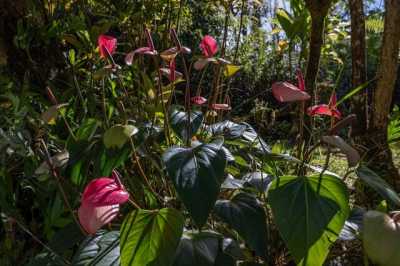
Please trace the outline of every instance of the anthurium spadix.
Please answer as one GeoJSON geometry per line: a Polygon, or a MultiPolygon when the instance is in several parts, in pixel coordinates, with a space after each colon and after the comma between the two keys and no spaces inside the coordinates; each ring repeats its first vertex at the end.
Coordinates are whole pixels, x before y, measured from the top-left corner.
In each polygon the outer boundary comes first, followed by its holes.
{"type": "Polygon", "coordinates": [[[80,223],[87,233],[93,234],[104,225],[110,222],[118,215],[119,209],[119,204],[125,203],[129,198],[129,194],[121,183],[117,172],[114,170],[111,177],[102,177],[92,180],[86,187],[82,196],[81,203],[78,213],[80,223]]]}

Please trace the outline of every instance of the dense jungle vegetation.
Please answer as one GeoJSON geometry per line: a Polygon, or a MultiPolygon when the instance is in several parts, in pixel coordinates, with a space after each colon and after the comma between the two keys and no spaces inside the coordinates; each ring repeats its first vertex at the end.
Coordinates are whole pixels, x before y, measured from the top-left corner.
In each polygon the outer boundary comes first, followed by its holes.
{"type": "Polygon", "coordinates": [[[35,266],[95,265],[152,266],[361,265],[400,266],[400,72],[400,0],[12,0],[0,0],[0,266],[22,265],[35,266]]]}

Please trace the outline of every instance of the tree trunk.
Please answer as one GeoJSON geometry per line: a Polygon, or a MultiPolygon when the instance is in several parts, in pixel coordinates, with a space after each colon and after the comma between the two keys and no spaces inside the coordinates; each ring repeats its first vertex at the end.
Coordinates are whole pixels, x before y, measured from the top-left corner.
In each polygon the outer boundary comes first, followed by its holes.
{"type": "MultiPolygon", "coordinates": [[[[365,32],[365,21],[363,0],[349,0],[349,4],[351,19],[351,40],[352,62],[352,88],[355,88],[366,82],[366,55],[365,32]]],[[[352,136],[358,136],[363,134],[368,127],[368,94],[365,89],[363,93],[353,96],[351,104],[352,112],[356,114],[358,119],[356,124],[352,129],[352,136]]]]}
{"type": "Polygon", "coordinates": [[[398,70],[399,52],[400,32],[399,28],[400,22],[400,0],[386,0],[385,3],[386,12],[385,17],[383,38],[380,59],[380,63],[377,72],[378,81],[376,89],[373,96],[373,104],[371,124],[368,136],[370,137],[363,142],[373,144],[368,152],[368,157],[372,162],[370,167],[377,172],[398,190],[400,190],[400,176],[392,161],[392,155],[387,142],[387,134],[388,118],[398,70]]]}
{"type": "Polygon", "coordinates": [[[304,115],[306,108],[314,103],[317,95],[316,90],[316,81],[318,73],[322,47],[324,40],[324,34],[325,20],[332,2],[332,0],[305,0],[305,4],[311,15],[311,33],[310,38],[305,81],[306,89],[311,96],[311,101],[308,101],[303,104],[300,111],[302,117],[300,119],[304,119],[304,124],[301,121],[299,127],[300,148],[305,143],[304,151],[306,151],[310,141],[311,133],[307,129],[304,133],[304,126],[307,128],[312,130],[312,120],[309,116],[304,117],[304,115]]]}
{"type": "Polygon", "coordinates": [[[310,13],[311,17],[311,32],[308,57],[306,74],[305,79],[306,86],[312,97],[314,99],[316,95],[315,90],[315,85],[318,73],[322,44],[323,46],[325,20],[332,2],[331,0],[322,0],[318,1],[312,0],[306,0],[306,6],[310,13]]]}

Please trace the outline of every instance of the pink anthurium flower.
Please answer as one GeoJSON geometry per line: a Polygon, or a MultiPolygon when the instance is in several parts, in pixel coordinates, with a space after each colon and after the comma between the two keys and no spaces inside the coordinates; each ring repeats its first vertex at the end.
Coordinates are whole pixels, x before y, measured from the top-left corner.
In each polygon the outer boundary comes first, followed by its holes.
{"type": "Polygon", "coordinates": [[[191,98],[191,102],[195,105],[202,105],[206,103],[207,101],[207,99],[201,96],[195,96],[191,98]]]}
{"type": "Polygon", "coordinates": [[[200,45],[200,49],[201,49],[204,56],[208,58],[212,57],[216,54],[218,50],[218,46],[217,42],[212,36],[208,35],[205,35],[201,41],[200,45]]]}
{"type": "Polygon", "coordinates": [[[117,173],[113,171],[112,177],[103,177],[92,180],[86,187],[82,196],[81,205],[78,211],[79,220],[82,226],[89,234],[93,234],[100,228],[111,221],[118,215],[119,209],[119,204],[125,203],[129,199],[129,195],[120,181],[117,173]]]}
{"type": "Polygon", "coordinates": [[[307,109],[307,114],[311,116],[322,115],[324,115],[332,117],[339,119],[341,118],[341,113],[337,108],[336,104],[337,100],[336,94],[337,93],[333,92],[330,99],[329,104],[323,104],[312,106],[307,109]]]}
{"type": "Polygon", "coordinates": [[[115,52],[117,44],[117,39],[111,36],[105,35],[100,35],[98,38],[98,45],[100,56],[101,58],[105,58],[109,55],[111,55],[115,52]]]}
{"type": "Polygon", "coordinates": [[[216,104],[212,104],[211,107],[214,110],[223,110],[227,111],[231,110],[231,109],[230,105],[226,104],[222,104],[214,103],[216,104]]]}
{"type": "Polygon", "coordinates": [[[272,92],[274,96],[278,101],[283,102],[303,101],[308,100],[310,99],[310,95],[308,93],[301,89],[288,82],[275,82],[272,86],[272,92]]]}
{"type": "Polygon", "coordinates": [[[134,58],[135,55],[138,54],[147,55],[151,55],[153,56],[158,54],[158,53],[155,49],[152,37],[151,36],[150,31],[147,29],[145,29],[145,31],[147,42],[147,46],[145,47],[141,47],[127,54],[125,58],[125,63],[128,65],[132,65],[134,58]]]}

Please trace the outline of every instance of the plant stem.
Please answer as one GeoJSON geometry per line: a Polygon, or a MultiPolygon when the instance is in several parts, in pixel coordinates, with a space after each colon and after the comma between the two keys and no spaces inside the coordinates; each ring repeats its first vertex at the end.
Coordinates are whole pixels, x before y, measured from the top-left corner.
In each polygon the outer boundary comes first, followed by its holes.
{"type": "Polygon", "coordinates": [[[55,179],[58,186],[58,188],[62,196],[64,202],[66,206],[70,212],[75,222],[80,229],[83,234],[85,235],[87,234],[85,230],[83,229],[76,216],[69,202],[60,180],[60,178],[52,162],[51,157],[46,144],[45,143],[43,139],[40,140],[40,141],[43,148],[44,149],[46,158],[45,158],[48,165],[51,170],[52,175],[55,179]]]}
{"type": "Polygon", "coordinates": [[[70,262],[57,253],[44,243],[37,237],[26,227],[14,217],[9,217],[7,218],[11,219],[27,234],[45,249],[51,253],[55,255],[61,259],[66,265],[71,265],[71,262],[70,262]]]}

